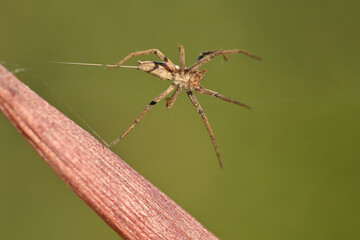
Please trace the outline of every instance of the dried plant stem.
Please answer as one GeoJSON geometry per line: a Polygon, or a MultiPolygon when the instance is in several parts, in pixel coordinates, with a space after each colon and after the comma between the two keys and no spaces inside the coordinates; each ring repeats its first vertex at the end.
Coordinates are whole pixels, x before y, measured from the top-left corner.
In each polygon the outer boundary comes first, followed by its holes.
{"type": "Polygon", "coordinates": [[[0,64],[0,110],[18,130],[56,173],[67,183],[69,187],[99,215],[109,225],[124,239],[218,239],[184,210],[163,193],[85,131],[36,94],[3,67],[0,64]]]}

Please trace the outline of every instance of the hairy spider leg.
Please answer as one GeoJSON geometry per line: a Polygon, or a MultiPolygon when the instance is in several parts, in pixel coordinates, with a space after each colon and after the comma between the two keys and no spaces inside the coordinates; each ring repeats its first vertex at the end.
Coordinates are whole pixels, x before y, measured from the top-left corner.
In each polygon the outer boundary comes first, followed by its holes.
{"type": "Polygon", "coordinates": [[[185,66],[185,51],[183,46],[181,44],[179,47],[179,57],[180,71],[183,75],[184,72],[185,66]]]}
{"type": "MultiPolygon", "coordinates": [[[[213,50],[207,51],[200,53],[196,61],[197,62],[206,56],[218,51],[221,51],[221,49],[217,49],[219,50],[213,50]]],[[[228,60],[226,56],[224,54],[223,56],[226,62],[228,60]]]]}
{"type": "Polygon", "coordinates": [[[200,87],[195,88],[195,91],[202,94],[213,96],[225,101],[239,105],[245,107],[249,109],[251,109],[251,107],[243,103],[239,102],[235,100],[233,100],[224,96],[219,93],[212,90],[210,90],[200,86],[200,87]]]}
{"type": "Polygon", "coordinates": [[[140,121],[144,116],[154,105],[165,97],[172,91],[175,89],[176,85],[173,84],[163,92],[154,98],[146,107],[141,113],[130,126],[122,135],[109,144],[108,145],[109,148],[117,143],[127,135],[135,126],[135,125],[139,123],[140,121]]]}
{"type": "MultiPolygon", "coordinates": [[[[221,55],[225,56],[229,54],[240,53],[244,54],[248,56],[256,59],[258,60],[262,59],[260,57],[256,56],[251,53],[241,49],[236,49],[232,50],[220,50],[210,53],[204,57],[203,57],[191,66],[188,69],[188,71],[192,72],[196,71],[204,64],[209,61],[216,56],[221,55]]],[[[211,52],[210,50],[209,52],[211,52]]]]}
{"type": "Polygon", "coordinates": [[[131,53],[115,65],[113,66],[109,66],[109,68],[117,68],[124,63],[130,58],[142,55],[147,55],[153,53],[157,55],[161,60],[171,71],[175,71],[176,67],[175,66],[160,50],[156,49],[148,49],[150,50],[139,51],[131,53]]]}
{"type": "Polygon", "coordinates": [[[209,122],[203,110],[198,101],[195,97],[192,92],[189,88],[185,87],[185,89],[190,100],[197,110],[203,121],[207,129],[213,144],[221,169],[222,167],[222,163],[219,150],[216,142],[215,137],[209,122]]]}
{"type": "Polygon", "coordinates": [[[166,99],[166,108],[171,108],[175,101],[177,97],[180,93],[182,91],[182,87],[178,86],[174,92],[171,97],[166,99]]]}

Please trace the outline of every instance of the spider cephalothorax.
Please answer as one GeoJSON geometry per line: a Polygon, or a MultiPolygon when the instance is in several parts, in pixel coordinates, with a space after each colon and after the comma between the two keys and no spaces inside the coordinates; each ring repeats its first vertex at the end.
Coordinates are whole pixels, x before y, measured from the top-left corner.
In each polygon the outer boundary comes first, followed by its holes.
{"type": "Polygon", "coordinates": [[[195,106],[203,121],[209,133],[216,153],[221,167],[222,167],[222,163],[219,152],[212,129],[211,129],[210,124],[199,103],[195,97],[192,91],[216,97],[228,102],[240,105],[249,108],[248,106],[240,102],[228,98],[214,91],[205,88],[199,85],[201,81],[202,76],[207,70],[198,70],[202,65],[216,56],[221,55],[227,60],[227,54],[240,53],[259,60],[260,58],[244,50],[239,49],[229,50],[214,50],[201,53],[194,64],[189,67],[185,67],[185,51],[183,46],[179,46],[179,55],[180,61],[179,66],[174,64],[162,53],[157,49],[152,49],[141,51],[131,53],[117,64],[109,67],[114,68],[119,67],[130,58],[142,55],[147,55],[154,52],[161,60],[161,62],[153,61],[138,61],[138,69],[151,74],[165,80],[169,80],[173,82],[166,90],[153,99],[131,125],[123,134],[108,145],[109,147],[117,143],[128,134],[149,110],[154,105],[175,90],[171,96],[172,97],[166,99],[166,107],[171,108],[180,92],[184,89],[193,105],[195,106]]]}

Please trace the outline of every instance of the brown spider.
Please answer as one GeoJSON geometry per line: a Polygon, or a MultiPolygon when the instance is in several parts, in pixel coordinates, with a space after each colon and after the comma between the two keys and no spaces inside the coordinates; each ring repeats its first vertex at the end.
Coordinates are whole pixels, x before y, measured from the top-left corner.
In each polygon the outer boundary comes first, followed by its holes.
{"type": "Polygon", "coordinates": [[[222,163],[218,147],[210,124],[199,103],[195,97],[192,91],[216,97],[228,102],[236,104],[250,109],[250,107],[240,102],[228,98],[214,91],[205,88],[199,85],[203,75],[207,70],[198,70],[201,66],[213,58],[218,55],[223,55],[224,59],[227,60],[227,54],[240,53],[259,60],[262,59],[244,50],[239,49],[229,50],[214,50],[201,53],[194,64],[189,67],[185,67],[185,52],[183,46],[179,46],[180,67],[175,65],[161,52],[157,49],[152,49],[141,51],[131,53],[118,63],[114,65],[107,66],[110,68],[118,68],[130,58],[142,55],[147,55],[153,53],[157,55],[161,60],[161,62],[151,61],[138,61],[137,69],[144,71],[165,80],[171,80],[172,84],[167,89],[152,100],[124,133],[108,145],[109,147],[117,143],[126,136],[153,106],[168,95],[175,89],[175,90],[171,97],[166,99],[166,107],[171,108],[180,92],[184,89],[193,105],[194,105],[201,117],[208,131],[210,136],[221,167],[222,169],[222,163]]]}

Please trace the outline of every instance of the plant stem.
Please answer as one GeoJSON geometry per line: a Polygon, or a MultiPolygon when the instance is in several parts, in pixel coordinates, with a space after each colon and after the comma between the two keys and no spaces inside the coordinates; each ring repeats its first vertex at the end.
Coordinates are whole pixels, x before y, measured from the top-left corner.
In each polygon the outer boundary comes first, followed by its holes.
{"type": "Polygon", "coordinates": [[[110,226],[124,239],[218,239],[205,228],[195,219],[168,197],[87,132],[40,97],[4,68],[0,64],[0,110],[55,172],[60,178],[110,226]]]}

